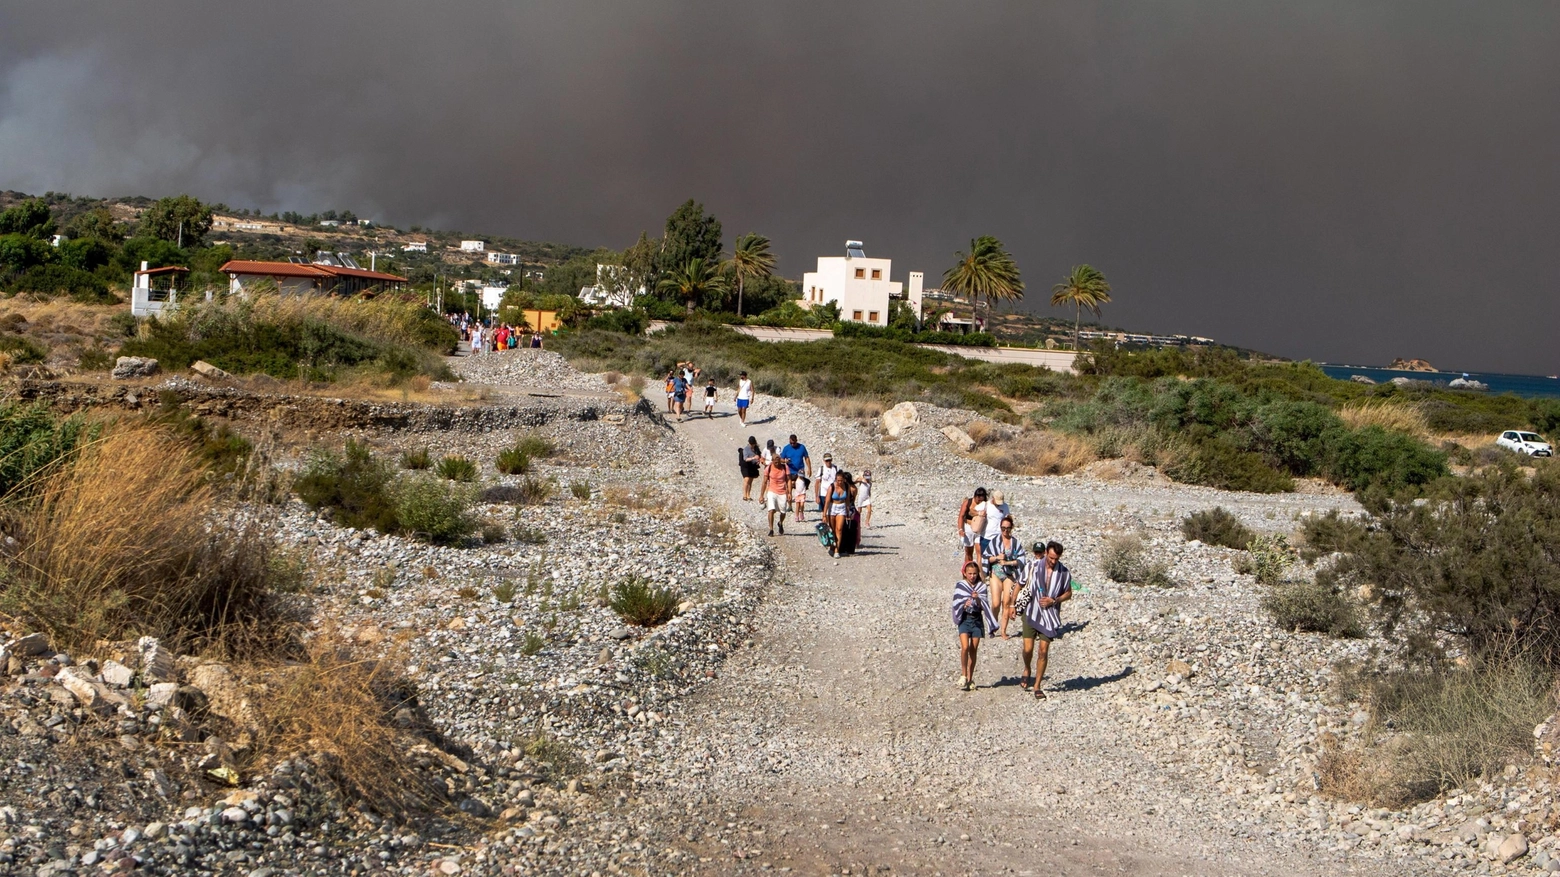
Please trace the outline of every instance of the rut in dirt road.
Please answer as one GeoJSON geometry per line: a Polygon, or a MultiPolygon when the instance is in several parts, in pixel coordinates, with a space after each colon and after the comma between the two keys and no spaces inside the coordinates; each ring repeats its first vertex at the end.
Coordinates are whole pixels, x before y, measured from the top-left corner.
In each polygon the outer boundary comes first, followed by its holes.
{"type": "MultiPolygon", "coordinates": [[[[988,638],[982,645],[974,692],[961,692],[949,601],[962,557],[951,533],[956,502],[974,486],[949,470],[917,471],[894,455],[881,456],[856,430],[801,403],[772,399],[757,406],[746,428],[733,416],[691,420],[676,427],[693,458],[688,474],[738,521],[764,529],[759,502],[744,503],[733,451],[753,434],[761,443],[796,432],[817,460],[828,449],[842,469],[876,472],[875,517],[856,556],[833,560],[810,529],[818,517],[809,503],[808,523],[777,538],[784,580],[758,614],[758,646],[732,659],[721,685],[689,701],[688,778],[679,792],[743,812],[770,827],[764,837],[750,839],[759,859],[806,873],[885,868],[898,872],[1127,874],[1394,874],[1384,862],[1317,850],[1241,826],[1220,793],[1177,752],[1153,752],[1138,714],[1115,706],[1138,669],[1101,620],[1102,607],[1116,608],[1134,599],[1099,577],[1087,547],[1098,544],[1097,523],[1076,510],[1098,502],[1094,485],[1065,479],[1019,480],[1006,490],[1025,543],[1054,537],[1070,548],[1066,558],[1085,587],[1063,612],[1068,632],[1053,648],[1046,701],[1036,702],[1019,688],[1019,639],[988,638]]],[[[729,870],[732,851],[723,847],[707,858],[711,872],[729,870]]],[[[1195,713],[1164,720],[1219,725],[1223,718],[1195,713]]],[[[1259,765],[1246,780],[1262,783],[1259,765]]]]}

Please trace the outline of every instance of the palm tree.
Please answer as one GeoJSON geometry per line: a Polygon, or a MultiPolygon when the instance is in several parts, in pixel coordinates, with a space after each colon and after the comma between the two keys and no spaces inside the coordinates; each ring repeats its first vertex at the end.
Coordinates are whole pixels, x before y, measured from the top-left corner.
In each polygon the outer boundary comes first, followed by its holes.
{"type": "Polygon", "coordinates": [[[697,302],[707,295],[723,293],[726,288],[725,282],[703,258],[695,257],[689,259],[685,265],[675,268],[659,281],[657,289],[674,292],[685,301],[688,314],[692,315],[697,302]]]}
{"type": "Polygon", "coordinates": [[[987,235],[972,240],[968,253],[958,252],[956,264],[945,272],[943,278],[943,289],[951,293],[965,295],[970,300],[972,323],[974,319],[977,300],[984,295],[989,302],[999,300],[1018,300],[1022,298],[1024,288],[1019,269],[1012,257],[995,237],[987,235]]]}
{"type": "Polygon", "coordinates": [[[743,305],[743,295],[746,279],[768,278],[772,273],[776,264],[775,256],[770,252],[771,241],[766,237],[755,233],[749,233],[736,238],[732,255],[722,266],[727,273],[736,278],[738,295],[737,308],[736,312],[738,317],[742,317],[743,305]]]}
{"type": "Polygon", "coordinates": [[[1111,301],[1111,287],[1102,272],[1085,263],[1074,267],[1068,277],[1053,287],[1051,306],[1057,306],[1072,302],[1075,306],[1075,351],[1081,351],[1081,309],[1087,307],[1098,317],[1101,313],[1100,306],[1111,301]]]}

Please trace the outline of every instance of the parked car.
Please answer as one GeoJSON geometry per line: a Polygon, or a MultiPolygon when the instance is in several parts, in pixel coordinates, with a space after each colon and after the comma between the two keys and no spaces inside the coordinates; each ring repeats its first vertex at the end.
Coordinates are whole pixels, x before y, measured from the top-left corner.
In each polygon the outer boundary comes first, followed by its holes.
{"type": "Polygon", "coordinates": [[[1511,430],[1503,432],[1497,440],[1498,446],[1520,453],[1537,457],[1553,457],[1553,448],[1540,435],[1530,432],[1511,430]]]}

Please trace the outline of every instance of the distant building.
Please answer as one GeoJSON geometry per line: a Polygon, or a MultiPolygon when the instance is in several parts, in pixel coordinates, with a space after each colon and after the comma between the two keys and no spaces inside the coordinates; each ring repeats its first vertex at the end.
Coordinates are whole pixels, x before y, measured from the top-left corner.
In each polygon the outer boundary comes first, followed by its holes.
{"type": "Polygon", "coordinates": [[[415,252],[426,253],[428,250],[428,245],[426,241],[418,241],[416,242],[409,242],[402,247],[403,252],[415,252]]]}
{"type": "Polygon", "coordinates": [[[1111,341],[1117,346],[1124,344],[1134,344],[1159,347],[1174,346],[1197,346],[1216,345],[1216,341],[1210,338],[1180,334],[1172,335],[1159,335],[1153,334],[1095,330],[1081,330],[1079,334],[1082,341],[1102,340],[1111,341]]]}
{"type": "Polygon", "coordinates": [[[480,240],[462,240],[459,247],[460,251],[478,253],[485,251],[485,242],[480,240]]]}
{"type": "Polygon", "coordinates": [[[132,288],[132,315],[139,317],[158,315],[165,309],[175,305],[180,292],[178,288],[190,271],[187,267],[176,266],[148,269],[148,262],[142,261],[140,270],[135,273],[132,288]]]}
{"type": "Polygon", "coordinates": [[[321,253],[312,264],[301,260],[286,262],[236,260],[225,263],[219,270],[230,278],[230,293],[246,294],[264,289],[285,294],[327,293],[347,296],[402,289],[407,281],[398,275],[362,269],[350,258],[342,254],[321,253]]]}
{"type": "Polygon", "coordinates": [[[631,307],[635,298],[646,294],[647,288],[641,283],[636,290],[622,280],[627,269],[623,266],[598,263],[596,285],[582,287],[578,296],[583,303],[599,307],[603,306],[618,308],[631,307]]]}
{"type": "Polygon", "coordinates": [[[368,219],[357,219],[356,224],[360,227],[373,227],[373,221],[368,219]]]}
{"type": "Polygon", "coordinates": [[[317,224],[322,227],[339,227],[341,223],[337,220],[321,220],[317,224]]]}
{"type": "MultiPolygon", "coordinates": [[[[867,258],[861,241],[846,241],[847,253],[842,257],[818,257],[817,270],[803,274],[801,307],[810,308],[832,302],[839,304],[841,320],[887,326],[891,299],[905,297],[902,285],[890,279],[891,259],[867,258]]],[[[916,272],[911,275],[914,308],[919,319],[922,273],[916,272]]]]}
{"type": "Polygon", "coordinates": [[[500,306],[504,295],[507,291],[507,285],[484,285],[479,289],[481,305],[490,312],[496,312],[500,306]]]}
{"type": "Polygon", "coordinates": [[[506,253],[494,252],[490,252],[486,254],[486,261],[491,264],[506,265],[515,265],[519,264],[519,259],[518,255],[506,253]]]}

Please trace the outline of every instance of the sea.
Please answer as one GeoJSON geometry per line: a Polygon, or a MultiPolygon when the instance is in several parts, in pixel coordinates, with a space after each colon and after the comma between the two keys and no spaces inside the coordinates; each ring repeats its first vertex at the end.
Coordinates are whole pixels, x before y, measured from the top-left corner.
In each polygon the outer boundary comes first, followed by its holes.
{"type": "MultiPolygon", "coordinates": [[[[1470,372],[1465,377],[1488,385],[1490,394],[1510,393],[1520,397],[1533,398],[1560,398],[1560,378],[1545,376],[1470,372]]],[[[1398,376],[1418,381],[1425,381],[1444,386],[1453,379],[1465,376],[1458,372],[1426,372],[1320,363],[1319,367],[1330,377],[1348,381],[1353,375],[1361,375],[1378,383],[1387,383],[1398,376]]]]}

